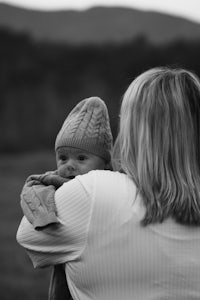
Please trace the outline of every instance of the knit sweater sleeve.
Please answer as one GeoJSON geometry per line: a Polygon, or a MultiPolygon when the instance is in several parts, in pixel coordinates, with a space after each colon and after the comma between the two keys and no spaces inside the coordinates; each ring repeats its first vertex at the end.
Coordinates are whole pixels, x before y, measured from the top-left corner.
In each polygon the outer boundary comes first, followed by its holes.
{"type": "MultiPolygon", "coordinates": [[[[92,181],[94,181],[94,177],[92,174],[85,180],[86,184],[84,186],[78,178],[66,183],[55,192],[55,202],[57,209],[57,214],[61,223],[50,227],[40,231],[36,231],[24,216],[17,231],[17,240],[27,251],[33,263],[34,267],[42,267],[62,263],[76,259],[82,252],[86,242],[93,202],[93,186],[92,181]],[[90,182],[87,187],[87,181],[90,182]]],[[[82,175],[87,177],[89,175],[82,175]]]]}

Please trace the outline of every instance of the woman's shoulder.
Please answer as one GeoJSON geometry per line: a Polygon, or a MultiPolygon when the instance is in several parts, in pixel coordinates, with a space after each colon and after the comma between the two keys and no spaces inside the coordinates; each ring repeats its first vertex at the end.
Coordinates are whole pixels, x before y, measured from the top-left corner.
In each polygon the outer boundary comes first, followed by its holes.
{"type": "Polygon", "coordinates": [[[119,181],[133,181],[124,173],[116,171],[104,170],[93,170],[85,174],[77,177],[81,178],[81,180],[87,180],[87,179],[91,180],[95,180],[100,181],[98,180],[107,181],[114,181],[112,180],[119,181]]]}
{"type": "Polygon", "coordinates": [[[105,193],[109,193],[109,191],[113,192],[114,193],[124,193],[128,190],[135,193],[136,191],[136,187],[133,181],[125,174],[117,171],[103,170],[92,170],[86,174],[78,176],[77,177],[77,178],[81,183],[87,191],[91,192],[95,190],[101,190],[103,194],[105,193]]]}
{"type": "MultiPolygon", "coordinates": [[[[97,170],[89,172],[86,176],[80,176],[80,180],[82,180],[84,187],[88,192],[88,194],[91,198],[93,203],[93,216],[95,216],[95,220],[97,220],[103,216],[104,220],[104,226],[109,223],[116,215],[120,215],[129,214],[135,200],[136,195],[137,191],[136,187],[134,183],[126,174],[114,171],[104,170],[97,170]],[[86,184],[85,178],[88,182],[86,184]]],[[[98,222],[94,221],[96,225],[98,226],[98,222]]]]}

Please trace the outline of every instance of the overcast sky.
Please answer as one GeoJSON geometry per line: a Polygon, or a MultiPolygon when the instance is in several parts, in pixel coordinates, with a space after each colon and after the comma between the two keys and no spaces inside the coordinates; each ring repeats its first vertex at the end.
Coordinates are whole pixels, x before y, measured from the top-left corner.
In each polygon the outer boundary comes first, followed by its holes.
{"type": "Polygon", "coordinates": [[[9,3],[17,5],[28,8],[37,9],[47,10],[58,9],[86,9],[90,7],[98,5],[109,6],[123,6],[141,9],[148,10],[153,10],[185,17],[190,19],[196,21],[200,22],[200,0],[0,0],[0,2],[9,3]]]}

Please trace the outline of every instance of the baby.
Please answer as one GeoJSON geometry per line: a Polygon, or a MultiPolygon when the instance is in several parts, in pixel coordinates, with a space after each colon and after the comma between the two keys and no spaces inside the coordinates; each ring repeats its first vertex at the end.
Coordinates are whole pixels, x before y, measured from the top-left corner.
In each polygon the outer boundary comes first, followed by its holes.
{"type": "MultiPolygon", "coordinates": [[[[53,172],[48,172],[42,175],[31,175],[27,180],[21,194],[21,205],[24,213],[27,218],[33,225],[36,230],[41,230],[48,226],[54,226],[61,222],[56,214],[56,208],[54,202],[54,194],[56,189],[66,182],[72,179],[78,175],[82,175],[92,170],[103,169],[111,169],[111,152],[113,140],[110,125],[108,111],[104,102],[99,97],[93,97],[80,101],[74,108],[67,117],[62,126],[57,136],[55,143],[57,170],[53,172]]],[[[64,269],[62,265],[56,265],[53,270],[49,290],[49,300],[66,300],[71,298],[67,283],[64,269]]]]}

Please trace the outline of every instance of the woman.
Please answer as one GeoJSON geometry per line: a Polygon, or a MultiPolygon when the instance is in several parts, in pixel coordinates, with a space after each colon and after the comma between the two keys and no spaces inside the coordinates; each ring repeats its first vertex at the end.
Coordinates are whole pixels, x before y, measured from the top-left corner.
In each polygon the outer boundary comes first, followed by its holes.
{"type": "Polygon", "coordinates": [[[58,217],[63,221],[61,225],[37,232],[24,217],[18,229],[17,238],[19,243],[26,248],[35,267],[42,267],[64,263],[68,283],[73,299],[80,300],[96,299],[100,300],[121,299],[125,300],[172,299],[200,299],[200,157],[200,81],[192,72],[181,69],[156,68],[143,73],[132,82],[125,94],[121,106],[119,134],[115,146],[113,158],[116,165],[124,172],[92,171],[85,175],[78,176],[57,190],[55,196],[58,217]]]}

